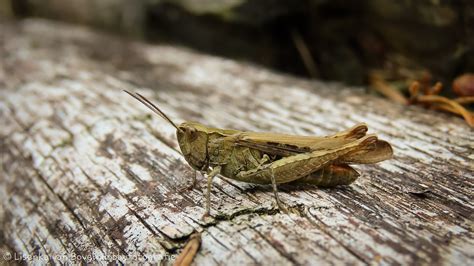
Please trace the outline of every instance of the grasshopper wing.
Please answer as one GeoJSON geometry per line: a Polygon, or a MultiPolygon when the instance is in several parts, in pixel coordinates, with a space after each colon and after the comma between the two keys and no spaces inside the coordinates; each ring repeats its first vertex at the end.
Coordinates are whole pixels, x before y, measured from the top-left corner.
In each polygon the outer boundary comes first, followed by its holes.
{"type": "Polygon", "coordinates": [[[324,137],[304,136],[271,133],[245,132],[241,133],[235,142],[238,145],[260,150],[266,153],[284,157],[300,153],[303,153],[320,150],[331,150],[347,144],[366,136],[367,128],[365,124],[361,123],[347,130],[336,133],[336,134],[324,137]]]}
{"type": "Polygon", "coordinates": [[[391,146],[388,142],[381,140],[377,140],[374,144],[352,152],[348,153],[338,160],[338,162],[342,162],[348,164],[370,164],[380,162],[389,159],[393,156],[393,150],[391,146]]]}

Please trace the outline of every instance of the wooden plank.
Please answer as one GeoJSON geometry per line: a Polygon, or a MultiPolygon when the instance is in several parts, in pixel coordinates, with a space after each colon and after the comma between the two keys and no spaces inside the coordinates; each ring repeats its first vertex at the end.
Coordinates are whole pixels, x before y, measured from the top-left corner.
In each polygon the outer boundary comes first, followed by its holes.
{"type": "Polygon", "coordinates": [[[107,259],[124,261],[172,261],[193,232],[202,232],[202,247],[195,259],[195,264],[340,264],[467,264],[474,260],[473,219],[473,163],[474,133],[461,119],[413,107],[401,106],[364,93],[360,88],[345,88],[341,84],[302,80],[243,63],[200,54],[183,48],[130,42],[83,28],[37,20],[27,20],[20,22],[0,25],[0,74],[1,164],[0,193],[1,251],[30,261],[107,263],[107,259]],[[392,143],[395,151],[394,159],[374,165],[357,166],[363,175],[353,184],[345,188],[321,189],[309,186],[282,186],[281,198],[296,212],[288,215],[277,211],[270,188],[217,178],[211,197],[213,219],[203,220],[205,180],[198,175],[198,187],[190,191],[180,192],[191,180],[193,172],[180,155],[173,128],[124,93],[123,89],[138,91],[153,100],[177,122],[193,120],[217,127],[311,135],[329,134],[362,122],[367,123],[370,130],[392,143]]]}

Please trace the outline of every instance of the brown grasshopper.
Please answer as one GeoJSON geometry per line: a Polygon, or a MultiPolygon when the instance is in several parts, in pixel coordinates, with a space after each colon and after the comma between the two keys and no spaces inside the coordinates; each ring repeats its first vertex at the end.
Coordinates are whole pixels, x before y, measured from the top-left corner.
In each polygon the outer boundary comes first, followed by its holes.
{"type": "MultiPolygon", "coordinates": [[[[261,133],[209,127],[196,122],[184,122],[178,126],[164,113],[155,105],[138,93],[133,94],[125,91],[163,118],[176,128],[178,142],[183,156],[193,169],[207,175],[206,214],[210,214],[210,195],[213,178],[219,174],[228,178],[249,183],[260,184],[271,184],[278,207],[282,210],[286,209],[279,199],[277,191],[277,184],[292,183],[312,184],[322,187],[332,187],[340,185],[348,185],[357,179],[360,174],[348,164],[365,164],[376,163],[391,158],[393,153],[391,146],[388,142],[378,139],[374,134],[366,135],[368,127],[362,123],[344,131],[326,137],[299,136],[271,133],[261,133]]],[[[196,181],[196,175],[194,175],[193,186],[196,181]]]]}

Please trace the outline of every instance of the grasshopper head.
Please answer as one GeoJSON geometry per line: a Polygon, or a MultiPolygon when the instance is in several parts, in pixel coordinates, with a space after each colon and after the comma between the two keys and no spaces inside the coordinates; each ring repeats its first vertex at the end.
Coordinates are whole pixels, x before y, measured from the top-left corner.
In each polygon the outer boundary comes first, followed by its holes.
{"type": "Polygon", "coordinates": [[[177,135],[178,142],[181,150],[186,160],[194,169],[198,170],[202,170],[206,166],[207,162],[207,149],[208,135],[204,129],[203,131],[204,126],[198,123],[188,122],[184,122],[178,126],[177,135]]]}

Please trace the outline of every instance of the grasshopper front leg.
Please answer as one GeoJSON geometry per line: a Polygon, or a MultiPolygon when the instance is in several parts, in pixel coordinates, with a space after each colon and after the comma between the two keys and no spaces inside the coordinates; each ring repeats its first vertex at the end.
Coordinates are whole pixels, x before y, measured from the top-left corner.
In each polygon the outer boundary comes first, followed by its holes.
{"type": "Polygon", "coordinates": [[[221,172],[221,166],[215,166],[207,175],[207,184],[206,203],[206,209],[205,216],[209,216],[210,214],[210,197],[212,185],[212,182],[213,178],[221,172]]]}

